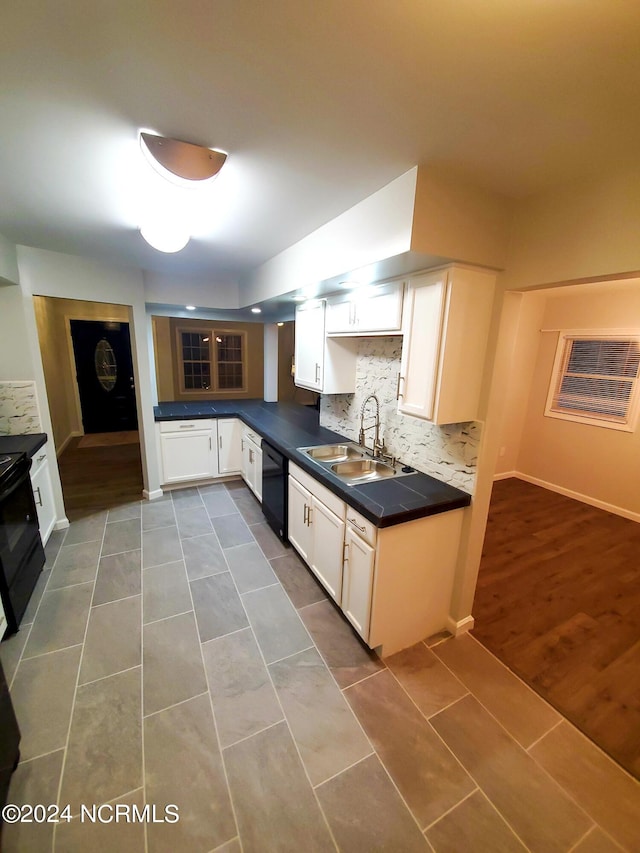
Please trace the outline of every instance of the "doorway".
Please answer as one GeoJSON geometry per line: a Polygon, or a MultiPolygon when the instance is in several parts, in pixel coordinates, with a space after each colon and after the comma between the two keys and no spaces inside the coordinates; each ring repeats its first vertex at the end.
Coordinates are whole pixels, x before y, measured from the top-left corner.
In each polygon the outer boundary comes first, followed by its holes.
{"type": "Polygon", "coordinates": [[[75,364],[77,386],[85,434],[133,431],[137,429],[136,401],[129,324],[124,322],[70,319],[70,327],[75,364]]]}
{"type": "Polygon", "coordinates": [[[131,309],[124,305],[34,295],[34,305],[52,428],[52,437],[58,459],[66,514],[72,520],[106,510],[123,503],[139,501],[142,496],[143,484],[141,453],[137,428],[136,391],[132,377],[131,309]]]}

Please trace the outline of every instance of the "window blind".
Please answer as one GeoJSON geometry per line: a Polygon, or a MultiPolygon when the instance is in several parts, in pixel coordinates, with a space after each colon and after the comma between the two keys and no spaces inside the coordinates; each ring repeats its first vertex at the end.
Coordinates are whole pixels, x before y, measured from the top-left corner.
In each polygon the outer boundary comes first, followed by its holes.
{"type": "Polygon", "coordinates": [[[628,423],[629,415],[640,364],[640,346],[638,338],[579,338],[565,337],[561,369],[557,372],[550,408],[554,411],[619,423],[628,423]]]}

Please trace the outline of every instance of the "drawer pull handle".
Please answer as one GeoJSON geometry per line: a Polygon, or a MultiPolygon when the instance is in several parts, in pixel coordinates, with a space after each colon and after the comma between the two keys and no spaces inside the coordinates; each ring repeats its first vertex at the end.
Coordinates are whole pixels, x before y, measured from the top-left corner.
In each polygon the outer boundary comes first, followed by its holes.
{"type": "Polygon", "coordinates": [[[179,429],[192,429],[196,426],[193,424],[183,424],[179,426],[179,429]]]}
{"type": "Polygon", "coordinates": [[[354,526],[359,530],[363,532],[366,532],[366,528],[365,526],[361,526],[357,523],[355,519],[350,518],[346,519],[354,526]]]}
{"type": "Polygon", "coordinates": [[[219,448],[222,449],[222,437],[220,434],[219,439],[219,448]]]}
{"type": "Polygon", "coordinates": [[[303,523],[307,525],[308,506],[305,502],[304,506],[303,515],[303,523]]]}
{"type": "Polygon", "coordinates": [[[40,487],[36,487],[35,492],[37,492],[36,500],[36,504],[41,507],[43,506],[41,496],[40,487]]]}
{"type": "Polygon", "coordinates": [[[397,393],[396,398],[397,400],[404,396],[402,392],[401,394],[400,387],[401,383],[404,379],[405,378],[400,375],[400,373],[398,373],[397,384],[397,393]]]}
{"type": "Polygon", "coordinates": [[[46,454],[41,454],[43,455],[38,456],[36,460],[37,464],[46,458],[46,454]]]}

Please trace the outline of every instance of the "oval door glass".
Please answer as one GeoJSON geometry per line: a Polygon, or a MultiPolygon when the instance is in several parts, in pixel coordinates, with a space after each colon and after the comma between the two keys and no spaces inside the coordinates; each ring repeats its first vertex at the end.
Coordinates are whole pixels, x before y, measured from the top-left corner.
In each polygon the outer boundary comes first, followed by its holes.
{"type": "Polygon", "coordinates": [[[115,386],[117,378],[117,367],[115,354],[111,346],[107,340],[103,338],[96,346],[94,358],[96,376],[103,389],[108,392],[112,390],[115,386]]]}

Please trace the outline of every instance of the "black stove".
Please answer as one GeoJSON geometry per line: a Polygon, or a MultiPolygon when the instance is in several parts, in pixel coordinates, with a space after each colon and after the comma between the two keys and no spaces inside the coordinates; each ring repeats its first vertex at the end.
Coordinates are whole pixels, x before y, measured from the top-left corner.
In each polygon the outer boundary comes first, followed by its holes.
{"type": "Polygon", "coordinates": [[[25,453],[9,453],[7,454],[0,454],[0,486],[5,475],[9,476],[12,468],[18,463],[20,462],[21,457],[25,457],[25,453]]]}
{"type": "Polygon", "coordinates": [[[45,556],[39,533],[37,513],[30,478],[31,459],[24,453],[0,454],[0,593],[7,621],[7,635],[16,632],[45,561],[45,556]]]}

